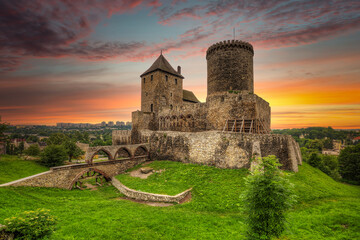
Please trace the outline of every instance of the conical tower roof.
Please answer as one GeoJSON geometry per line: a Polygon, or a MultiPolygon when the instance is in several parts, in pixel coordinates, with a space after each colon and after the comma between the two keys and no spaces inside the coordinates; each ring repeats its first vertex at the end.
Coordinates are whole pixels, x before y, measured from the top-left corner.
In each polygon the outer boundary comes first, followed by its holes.
{"type": "Polygon", "coordinates": [[[144,75],[148,74],[157,70],[160,70],[179,77],[181,78],[185,78],[183,76],[176,71],[174,69],[162,54],[161,54],[151,66],[150,68],[143,73],[140,77],[144,76],[144,75]]]}

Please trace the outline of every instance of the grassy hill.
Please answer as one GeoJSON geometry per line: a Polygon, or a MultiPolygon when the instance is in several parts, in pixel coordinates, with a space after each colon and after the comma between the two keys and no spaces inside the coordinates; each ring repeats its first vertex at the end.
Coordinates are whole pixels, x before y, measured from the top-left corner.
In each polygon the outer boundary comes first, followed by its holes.
{"type": "Polygon", "coordinates": [[[40,165],[35,161],[25,160],[21,160],[19,157],[10,155],[1,155],[0,158],[0,184],[13,181],[22,178],[29,176],[49,170],[48,169],[48,168],[40,165]]]}
{"type": "MultiPolygon", "coordinates": [[[[244,188],[244,177],[249,173],[245,169],[219,169],[212,167],[166,161],[154,162],[148,165],[156,169],[165,169],[160,173],[153,174],[147,179],[134,178],[125,173],[116,177],[129,187],[143,191],[158,193],[176,194],[188,188],[193,187],[191,202],[164,208],[153,207],[119,199],[121,195],[115,188],[110,185],[104,186],[97,191],[83,190],[75,190],[71,191],[58,189],[36,188],[21,187],[17,188],[0,188],[0,224],[5,218],[13,216],[22,211],[40,208],[48,208],[59,220],[57,231],[52,235],[51,239],[223,239],[244,239],[245,233],[244,215],[239,197],[244,188]]],[[[289,213],[287,230],[280,239],[360,239],[360,187],[347,185],[336,182],[320,171],[305,164],[299,168],[299,172],[290,176],[291,182],[295,184],[298,203],[289,213]]]]}

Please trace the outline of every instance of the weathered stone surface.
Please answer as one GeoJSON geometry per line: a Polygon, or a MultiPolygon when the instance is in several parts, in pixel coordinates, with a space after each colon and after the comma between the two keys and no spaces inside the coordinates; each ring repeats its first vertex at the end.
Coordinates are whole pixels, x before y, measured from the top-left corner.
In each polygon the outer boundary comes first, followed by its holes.
{"type": "Polygon", "coordinates": [[[153,171],[153,168],[149,167],[144,167],[140,168],[141,173],[146,174],[147,174],[153,171]]]}
{"type": "Polygon", "coordinates": [[[124,185],[118,180],[116,178],[112,178],[112,184],[122,193],[126,196],[133,199],[146,201],[159,202],[174,202],[179,203],[190,194],[192,189],[191,188],[185,191],[174,196],[168,195],[150,193],[138,191],[129,188],[124,185]]]}
{"type": "Polygon", "coordinates": [[[255,157],[262,157],[270,155],[274,155],[278,157],[283,169],[297,171],[298,165],[302,163],[299,146],[290,135],[264,134],[247,134],[227,132],[210,131],[206,132],[195,132],[191,133],[187,132],[161,131],[143,131],[141,133],[150,137],[150,159],[170,160],[214,166],[221,168],[250,168],[250,158],[255,157]]]}
{"type": "Polygon", "coordinates": [[[113,130],[112,133],[112,144],[115,145],[120,145],[131,144],[131,130],[113,130]]]}

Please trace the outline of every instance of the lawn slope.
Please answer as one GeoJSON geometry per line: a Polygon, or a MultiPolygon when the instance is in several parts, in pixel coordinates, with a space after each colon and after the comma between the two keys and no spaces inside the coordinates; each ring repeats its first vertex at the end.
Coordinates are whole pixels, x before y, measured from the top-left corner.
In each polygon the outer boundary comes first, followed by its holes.
{"type": "MultiPolygon", "coordinates": [[[[13,216],[22,211],[40,208],[48,208],[59,220],[57,231],[52,235],[50,239],[244,239],[245,235],[244,215],[239,197],[244,188],[244,177],[249,173],[245,169],[219,169],[212,167],[165,161],[151,163],[149,166],[159,170],[164,169],[161,173],[152,174],[148,179],[134,178],[125,173],[116,177],[128,187],[144,191],[158,193],[164,193],[173,195],[193,186],[191,202],[164,208],[148,206],[119,199],[121,195],[115,188],[110,185],[104,186],[97,191],[83,190],[69,190],[22,187],[16,188],[10,187],[0,188],[0,224],[5,218],[13,216]]],[[[305,164],[300,166],[299,173],[294,174],[289,178],[295,185],[298,202],[289,213],[287,228],[281,239],[359,239],[360,188],[335,182],[320,171],[305,164]]]]}
{"type": "Polygon", "coordinates": [[[26,177],[43,172],[47,171],[48,169],[49,168],[39,165],[37,162],[28,160],[22,160],[17,156],[5,155],[1,155],[0,158],[0,184],[13,181],[19,179],[26,177]]]}

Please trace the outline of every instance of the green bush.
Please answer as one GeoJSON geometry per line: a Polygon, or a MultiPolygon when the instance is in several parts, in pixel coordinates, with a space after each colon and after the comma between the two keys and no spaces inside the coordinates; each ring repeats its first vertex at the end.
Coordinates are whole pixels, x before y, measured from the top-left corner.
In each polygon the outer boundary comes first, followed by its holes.
{"type": "Polygon", "coordinates": [[[261,159],[260,165],[256,166],[252,174],[247,177],[245,183],[246,187],[241,197],[244,203],[247,216],[247,221],[246,221],[248,228],[247,234],[249,239],[262,239],[267,240],[273,237],[279,237],[285,228],[285,213],[292,205],[295,201],[295,196],[293,193],[293,187],[289,180],[284,177],[285,173],[277,168],[282,165],[278,163],[278,159],[274,156],[269,156],[261,159]]]}
{"type": "Polygon", "coordinates": [[[45,147],[42,153],[41,154],[41,164],[48,167],[51,167],[63,165],[65,160],[67,159],[67,155],[66,150],[62,145],[50,145],[46,147],[45,147]]]}
{"type": "Polygon", "coordinates": [[[344,180],[350,183],[356,184],[360,184],[360,144],[358,144],[354,146],[349,146],[342,150],[341,151],[339,157],[339,171],[344,180]]]}
{"type": "Polygon", "coordinates": [[[39,145],[37,144],[33,144],[29,146],[29,148],[24,151],[25,154],[29,156],[39,156],[41,151],[39,145]]]}
{"type": "Polygon", "coordinates": [[[319,168],[319,167],[321,164],[321,159],[317,153],[311,153],[311,154],[308,160],[307,161],[310,165],[314,167],[319,168]]]}
{"type": "Polygon", "coordinates": [[[17,217],[13,217],[5,219],[6,232],[13,233],[16,239],[27,239],[25,240],[39,239],[51,234],[54,231],[56,222],[55,218],[49,214],[50,210],[38,209],[34,211],[26,211],[22,213],[17,217]]]}

